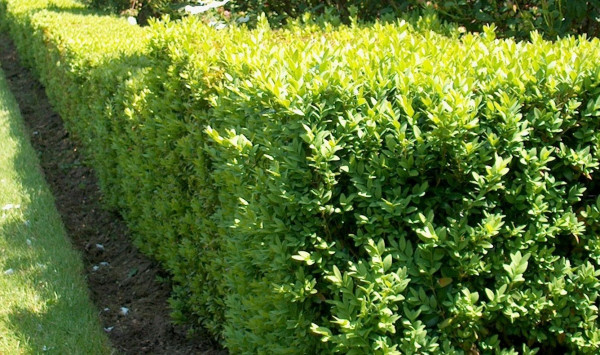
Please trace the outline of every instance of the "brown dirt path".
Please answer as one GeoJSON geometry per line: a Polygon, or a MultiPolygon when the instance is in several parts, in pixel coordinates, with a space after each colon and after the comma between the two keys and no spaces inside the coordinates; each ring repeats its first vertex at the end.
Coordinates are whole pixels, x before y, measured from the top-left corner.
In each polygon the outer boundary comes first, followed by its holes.
{"type": "Polygon", "coordinates": [[[172,287],[164,280],[167,275],[152,261],[137,251],[130,241],[127,228],[120,216],[102,209],[102,198],[93,171],[82,163],[83,159],[79,152],[77,143],[70,139],[59,116],[53,110],[42,87],[29,71],[20,65],[14,45],[7,34],[0,32],[0,64],[4,71],[11,89],[19,104],[21,112],[30,133],[30,139],[39,156],[42,168],[56,200],[56,204],[73,244],[82,254],[91,297],[98,310],[101,321],[117,352],[128,354],[226,354],[218,345],[210,341],[208,337],[198,336],[191,340],[186,337],[188,328],[172,325],[169,317],[168,298],[172,287]],[[128,309],[127,315],[122,315],[122,306],[128,309]]]}

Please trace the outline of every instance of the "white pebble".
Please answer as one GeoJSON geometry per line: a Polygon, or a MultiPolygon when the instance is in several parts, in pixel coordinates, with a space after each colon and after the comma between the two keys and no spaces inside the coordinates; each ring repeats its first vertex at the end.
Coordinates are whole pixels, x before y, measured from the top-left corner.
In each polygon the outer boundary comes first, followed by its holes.
{"type": "Polygon", "coordinates": [[[124,316],[128,314],[129,313],[129,309],[125,307],[121,307],[120,310],[120,314],[124,316]]]}
{"type": "Polygon", "coordinates": [[[10,275],[14,274],[14,270],[12,268],[7,270],[6,270],[2,273],[5,275],[10,275]]]}
{"type": "Polygon", "coordinates": [[[20,205],[16,204],[18,205],[12,204],[6,204],[6,205],[2,207],[3,212],[4,211],[13,209],[17,209],[20,208],[20,205]]]}

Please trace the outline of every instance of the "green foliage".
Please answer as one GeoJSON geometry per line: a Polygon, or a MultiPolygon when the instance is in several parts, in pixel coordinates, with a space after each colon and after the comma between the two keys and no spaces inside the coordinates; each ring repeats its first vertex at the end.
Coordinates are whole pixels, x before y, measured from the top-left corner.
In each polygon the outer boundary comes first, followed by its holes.
{"type": "Polygon", "coordinates": [[[324,15],[330,20],[348,22],[350,18],[367,21],[391,19],[419,9],[429,13],[436,13],[443,19],[464,26],[471,31],[481,31],[485,25],[495,23],[499,34],[506,37],[515,36],[528,39],[530,31],[538,30],[549,38],[571,34],[587,34],[596,37],[600,32],[598,21],[600,14],[600,4],[596,1],[538,0],[517,1],[507,0],[434,0],[430,1],[418,0],[361,1],[355,0],[315,1],[309,0],[279,1],[254,0],[240,1],[233,0],[228,6],[235,11],[244,11],[257,16],[263,13],[267,14],[272,24],[277,25],[291,18],[296,18],[307,12],[324,15]]]}
{"type": "Polygon", "coordinates": [[[102,9],[109,9],[115,11],[122,11],[136,6],[136,3],[134,3],[130,0],[89,0],[89,5],[95,8],[102,9]]]}
{"type": "Polygon", "coordinates": [[[172,275],[177,289],[173,304],[177,318],[197,321],[214,333],[233,353],[434,353],[575,351],[595,354],[600,346],[597,303],[600,272],[598,157],[600,101],[600,40],[569,37],[550,43],[534,32],[529,43],[496,39],[494,27],[485,27],[483,33],[442,35],[425,29],[432,25],[424,19],[416,27],[403,22],[348,27],[296,22],[274,31],[263,17],[253,31],[241,27],[218,31],[193,18],[178,22],[155,23],[143,30],[115,18],[17,9],[32,1],[0,0],[8,6],[8,22],[29,62],[37,68],[55,103],[73,131],[84,142],[110,202],[119,207],[134,232],[140,248],[157,258],[172,275]]]}
{"type": "Polygon", "coordinates": [[[409,9],[412,4],[413,0],[391,0],[387,1],[369,0],[328,0],[324,1],[308,0],[299,0],[285,1],[277,0],[273,1],[261,0],[245,0],[241,1],[233,0],[227,6],[234,11],[241,11],[246,12],[256,17],[263,13],[267,15],[271,23],[275,25],[286,22],[291,18],[297,18],[305,13],[324,14],[331,20],[336,21],[347,21],[351,17],[369,21],[388,16],[394,17],[409,9]]]}
{"type": "MultiPolygon", "coordinates": [[[[262,14],[266,14],[272,26],[278,27],[307,13],[318,16],[322,16],[332,23],[349,23],[353,21],[387,21],[413,13],[436,14],[442,19],[462,26],[471,31],[482,31],[485,25],[495,24],[499,36],[508,37],[529,38],[530,32],[537,30],[549,39],[572,34],[586,34],[597,37],[600,32],[600,4],[596,1],[538,0],[517,1],[507,0],[390,0],[386,1],[370,0],[329,0],[325,1],[305,0],[232,0],[225,6],[230,11],[249,15],[252,23],[262,14]]],[[[160,17],[165,14],[177,17],[181,15],[180,9],[191,1],[173,0],[86,0],[92,7],[137,15],[144,24],[148,17],[160,17]]]]}
{"type": "Polygon", "coordinates": [[[140,23],[146,24],[149,18],[158,18],[165,14],[169,14],[173,15],[177,13],[175,10],[185,1],[175,0],[81,0],[92,8],[102,10],[107,10],[115,13],[133,16],[137,18],[140,23]]]}
{"type": "Polygon", "coordinates": [[[540,0],[514,1],[508,0],[494,0],[437,0],[425,2],[416,0],[423,6],[436,12],[445,19],[462,24],[469,29],[479,31],[483,25],[494,23],[505,36],[511,36],[528,37],[530,31],[537,30],[543,33],[550,38],[570,34],[581,34],[586,33],[593,36],[600,34],[600,27],[597,22],[600,17],[600,3],[596,1],[540,0]]]}

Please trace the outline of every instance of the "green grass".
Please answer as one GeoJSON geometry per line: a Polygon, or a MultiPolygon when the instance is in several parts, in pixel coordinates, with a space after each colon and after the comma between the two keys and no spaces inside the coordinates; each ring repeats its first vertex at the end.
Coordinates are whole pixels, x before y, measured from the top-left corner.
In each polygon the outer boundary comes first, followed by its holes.
{"type": "Polygon", "coordinates": [[[41,174],[36,154],[26,137],[18,107],[7,86],[4,74],[0,69],[0,354],[109,354],[113,352],[109,346],[94,309],[90,302],[80,257],[72,248],[54,204],[54,200],[41,174]]]}

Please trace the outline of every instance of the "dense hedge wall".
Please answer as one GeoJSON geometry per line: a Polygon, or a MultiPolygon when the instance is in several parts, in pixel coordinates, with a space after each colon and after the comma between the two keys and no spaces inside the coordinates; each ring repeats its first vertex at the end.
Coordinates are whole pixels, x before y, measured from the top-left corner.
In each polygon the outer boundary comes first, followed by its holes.
{"type": "Polygon", "coordinates": [[[600,135],[600,41],[569,37],[551,44],[534,34],[530,43],[496,39],[492,27],[481,35],[445,36],[401,22],[367,27],[322,27],[309,23],[272,31],[263,19],[255,30],[237,28],[219,32],[195,20],[157,23],[144,30],[116,18],[95,16],[70,1],[34,1],[0,0],[1,14],[27,61],[36,69],[69,128],[84,142],[111,204],[123,212],[141,249],[157,258],[172,275],[177,288],[173,304],[177,318],[194,319],[217,335],[233,353],[312,353],[337,351],[347,353],[442,353],[566,351],[597,353],[600,346],[598,319],[600,197],[598,182],[600,135]]]}

